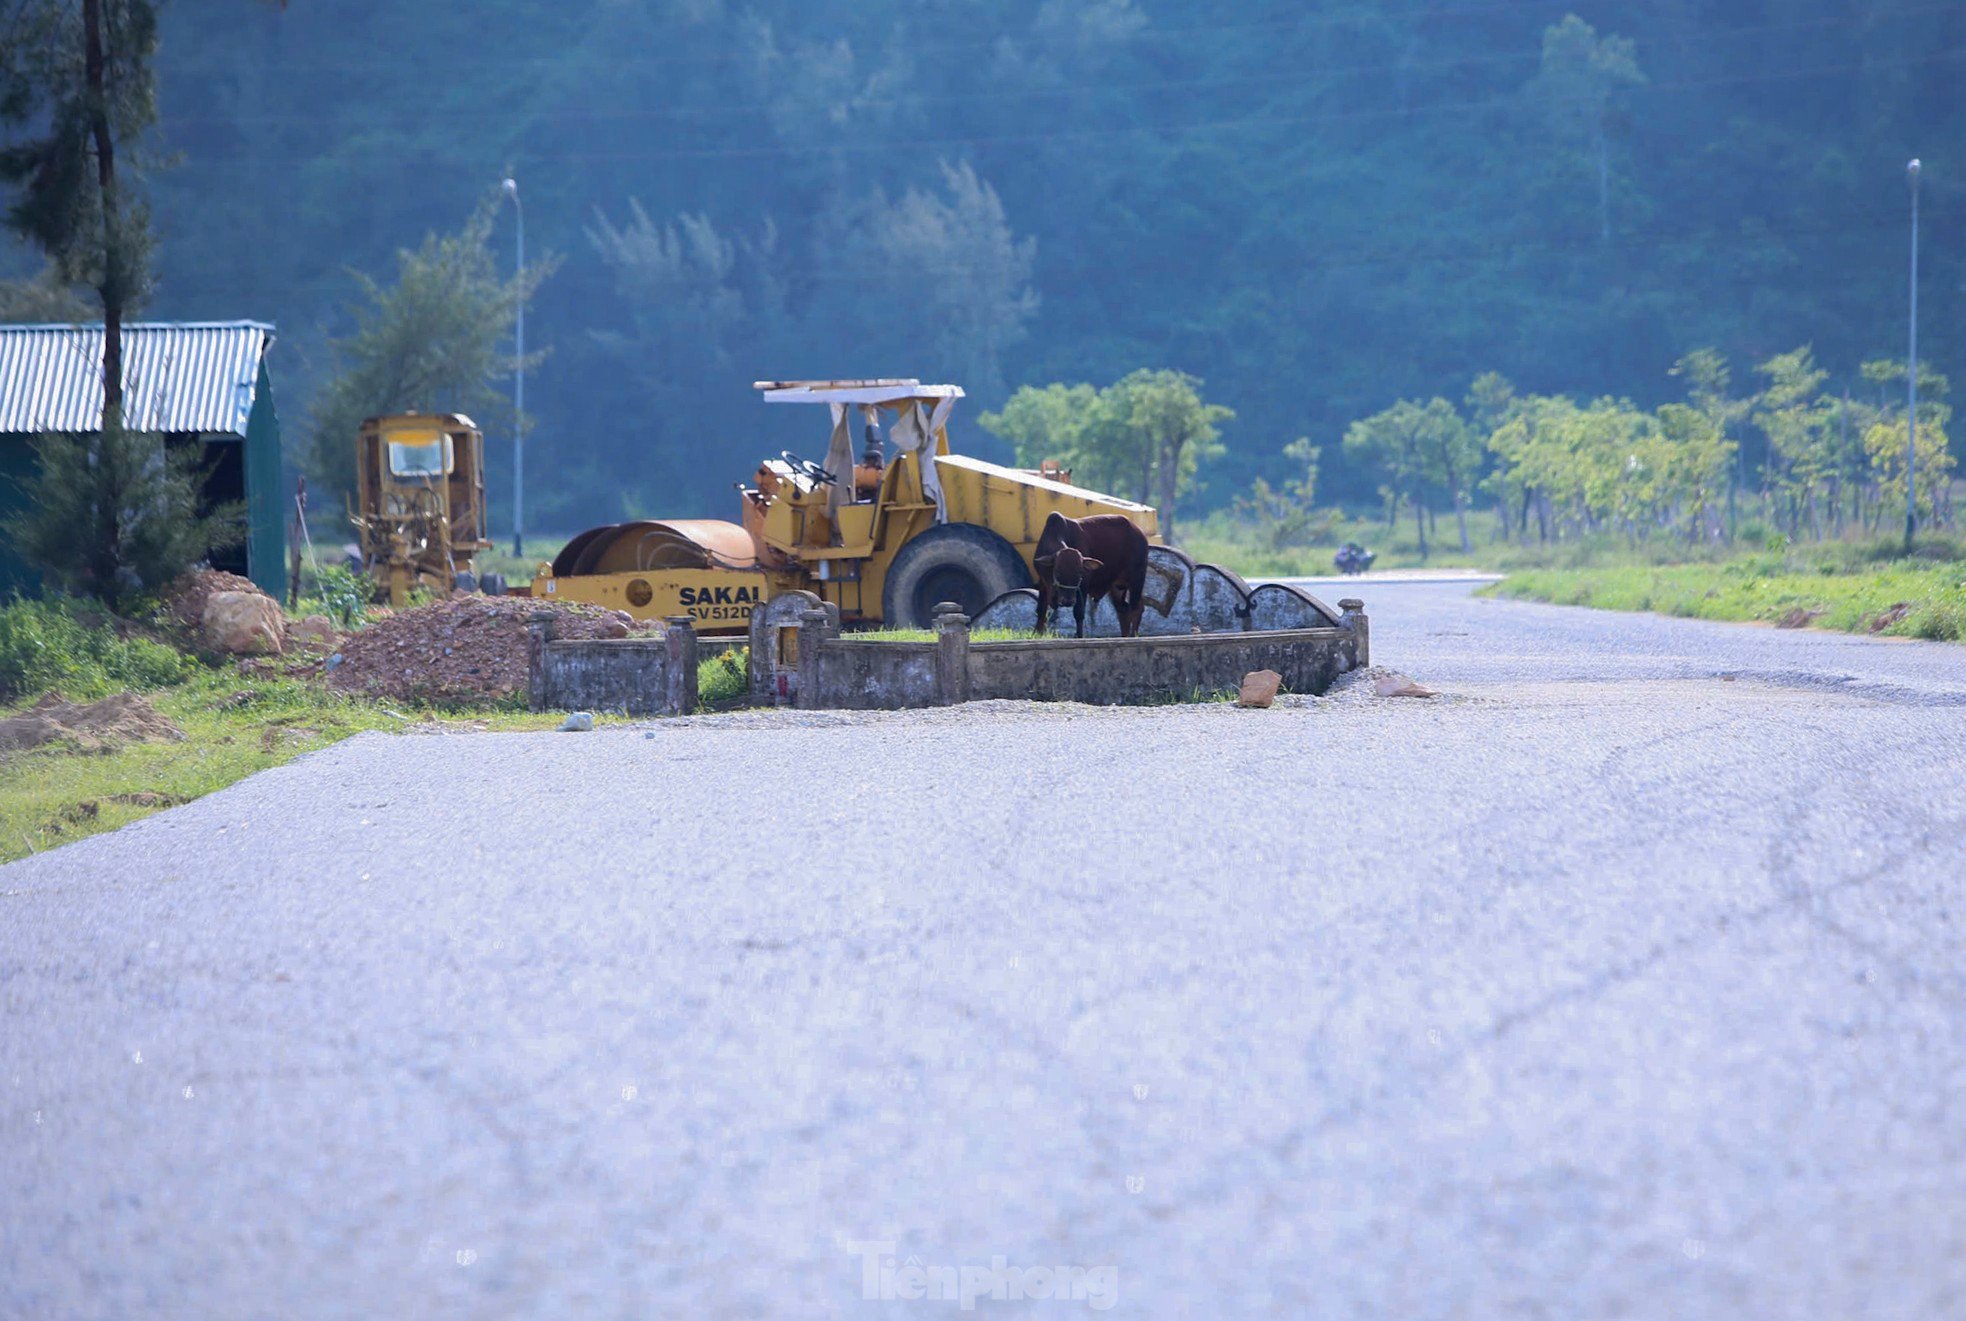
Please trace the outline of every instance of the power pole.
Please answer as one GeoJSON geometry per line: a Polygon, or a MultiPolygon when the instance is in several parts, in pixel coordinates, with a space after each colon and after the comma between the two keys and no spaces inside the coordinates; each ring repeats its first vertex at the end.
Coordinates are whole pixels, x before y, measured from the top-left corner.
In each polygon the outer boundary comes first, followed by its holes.
{"type": "Polygon", "coordinates": [[[1907,171],[1911,192],[1911,231],[1909,296],[1907,498],[1904,549],[1908,556],[1912,551],[1916,525],[1916,483],[1915,474],[1918,390],[1917,330],[1918,258],[1918,207],[1921,164],[1917,158],[1908,163],[1907,171]]]}
{"type": "MultiPolygon", "coordinates": [[[[513,553],[515,557],[523,557],[523,524],[524,382],[525,362],[524,331],[525,301],[523,295],[518,303],[515,326],[515,361],[514,404],[513,553]]],[[[515,207],[517,231],[516,248],[517,277],[522,284],[524,273],[524,243],[523,210],[516,179],[508,177],[503,182],[503,189],[515,207]]]]}

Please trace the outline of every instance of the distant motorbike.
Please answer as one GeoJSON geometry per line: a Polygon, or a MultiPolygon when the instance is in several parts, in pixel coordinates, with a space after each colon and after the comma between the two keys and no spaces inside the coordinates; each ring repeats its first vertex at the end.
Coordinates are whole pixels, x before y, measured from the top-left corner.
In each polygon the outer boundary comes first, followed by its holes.
{"type": "Polygon", "coordinates": [[[1361,574],[1370,568],[1376,556],[1374,552],[1355,543],[1348,542],[1341,546],[1334,557],[1334,563],[1341,573],[1348,575],[1361,574]]]}

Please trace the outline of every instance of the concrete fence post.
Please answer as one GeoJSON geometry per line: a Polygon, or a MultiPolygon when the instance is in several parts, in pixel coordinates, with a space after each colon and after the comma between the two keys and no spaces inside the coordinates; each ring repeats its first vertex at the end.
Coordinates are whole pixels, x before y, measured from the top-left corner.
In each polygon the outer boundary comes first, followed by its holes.
{"type": "Polygon", "coordinates": [[[935,663],[938,697],[942,705],[960,704],[969,700],[968,660],[970,636],[970,620],[956,603],[944,602],[935,606],[935,627],[937,635],[937,650],[935,663]]]}
{"type": "Polygon", "coordinates": [[[690,615],[666,617],[664,622],[667,659],[662,709],[665,714],[684,715],[694,711],[698,702],[699,644],[690,615]]]}
{"type": "Polygon", "coordinates": [[[1364,668],[1370,665],[1369,646],[1369,619],[1364,613],[1364,602],[1358,598],[1343,598],[1338,603],[1341,613],[1341,625],[1357,634],[1355,661],[1356,668],[1364,668]]]}
{"type": "Polygon", "coordinates": [[[810,609],[801,614],[798,637],[796,706],[803,709],[817,709],[822,705],[823,665],[822,649],[833,633],[833,616],[823,609],[810,609]]]}
{"type": "Polygon", "coordinates": [[[550,702],[551,693],[546,664],[546,647],[553,640],[556,629],[557,612],[550,609],[535,609],[528,615],[528,704],[531,711],[545,710],[550,702]]]}

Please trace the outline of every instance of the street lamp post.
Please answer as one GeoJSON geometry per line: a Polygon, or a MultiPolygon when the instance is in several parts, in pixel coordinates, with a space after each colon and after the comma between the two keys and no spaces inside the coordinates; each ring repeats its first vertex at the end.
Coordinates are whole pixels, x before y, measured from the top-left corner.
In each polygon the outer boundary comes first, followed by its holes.
{"type": "MultiPolygon", "coordinates": [[[[523,557],[524,438],[523,429],[525,354],[524,324],[525,302],[522,289],[515,322],[514,430],[513,521],[513,555],[523,557]]],[[[523,209],[516,180],[509,177],[503,180],[503,191],[511,200],[515,209],[517,231],[516,248],[516,274],[522,283],[525,263],[523,209]]]]}
{"type": "Polygon", "coordinates": [[[1908,555],[1912,550],[1916,524],[1916,485],[1915,476],[1918,388],[1917,332],[1918,260],[1918,207],[1921,164],[1917,158],[1908,163],[1907,172],[1911,193],[1911,233],[1909,290],[1907,497],[1905,536],[1905,550],[1908,555]]]}

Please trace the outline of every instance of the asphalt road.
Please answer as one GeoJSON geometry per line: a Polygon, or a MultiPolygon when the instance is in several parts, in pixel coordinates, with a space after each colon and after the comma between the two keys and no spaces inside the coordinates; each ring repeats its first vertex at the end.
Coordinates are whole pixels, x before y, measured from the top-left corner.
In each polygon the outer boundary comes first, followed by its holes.
{"type": "Polygon", "coordinates": [[[0,870],[0,1315],[43,1317],[722,1317],[958,1313],[965,1288],[979,1309],[1156,1316],[1936,1318],[1966,1308],[1966,649],[1476,601],[1461,587],[1367,584],[1375,657],[1443,690],[1434,701],[1346,696],[1273,711],[1002,707],[865,718],[779,715],[566,735],[363,737],[153,819],[0,870]]]}

